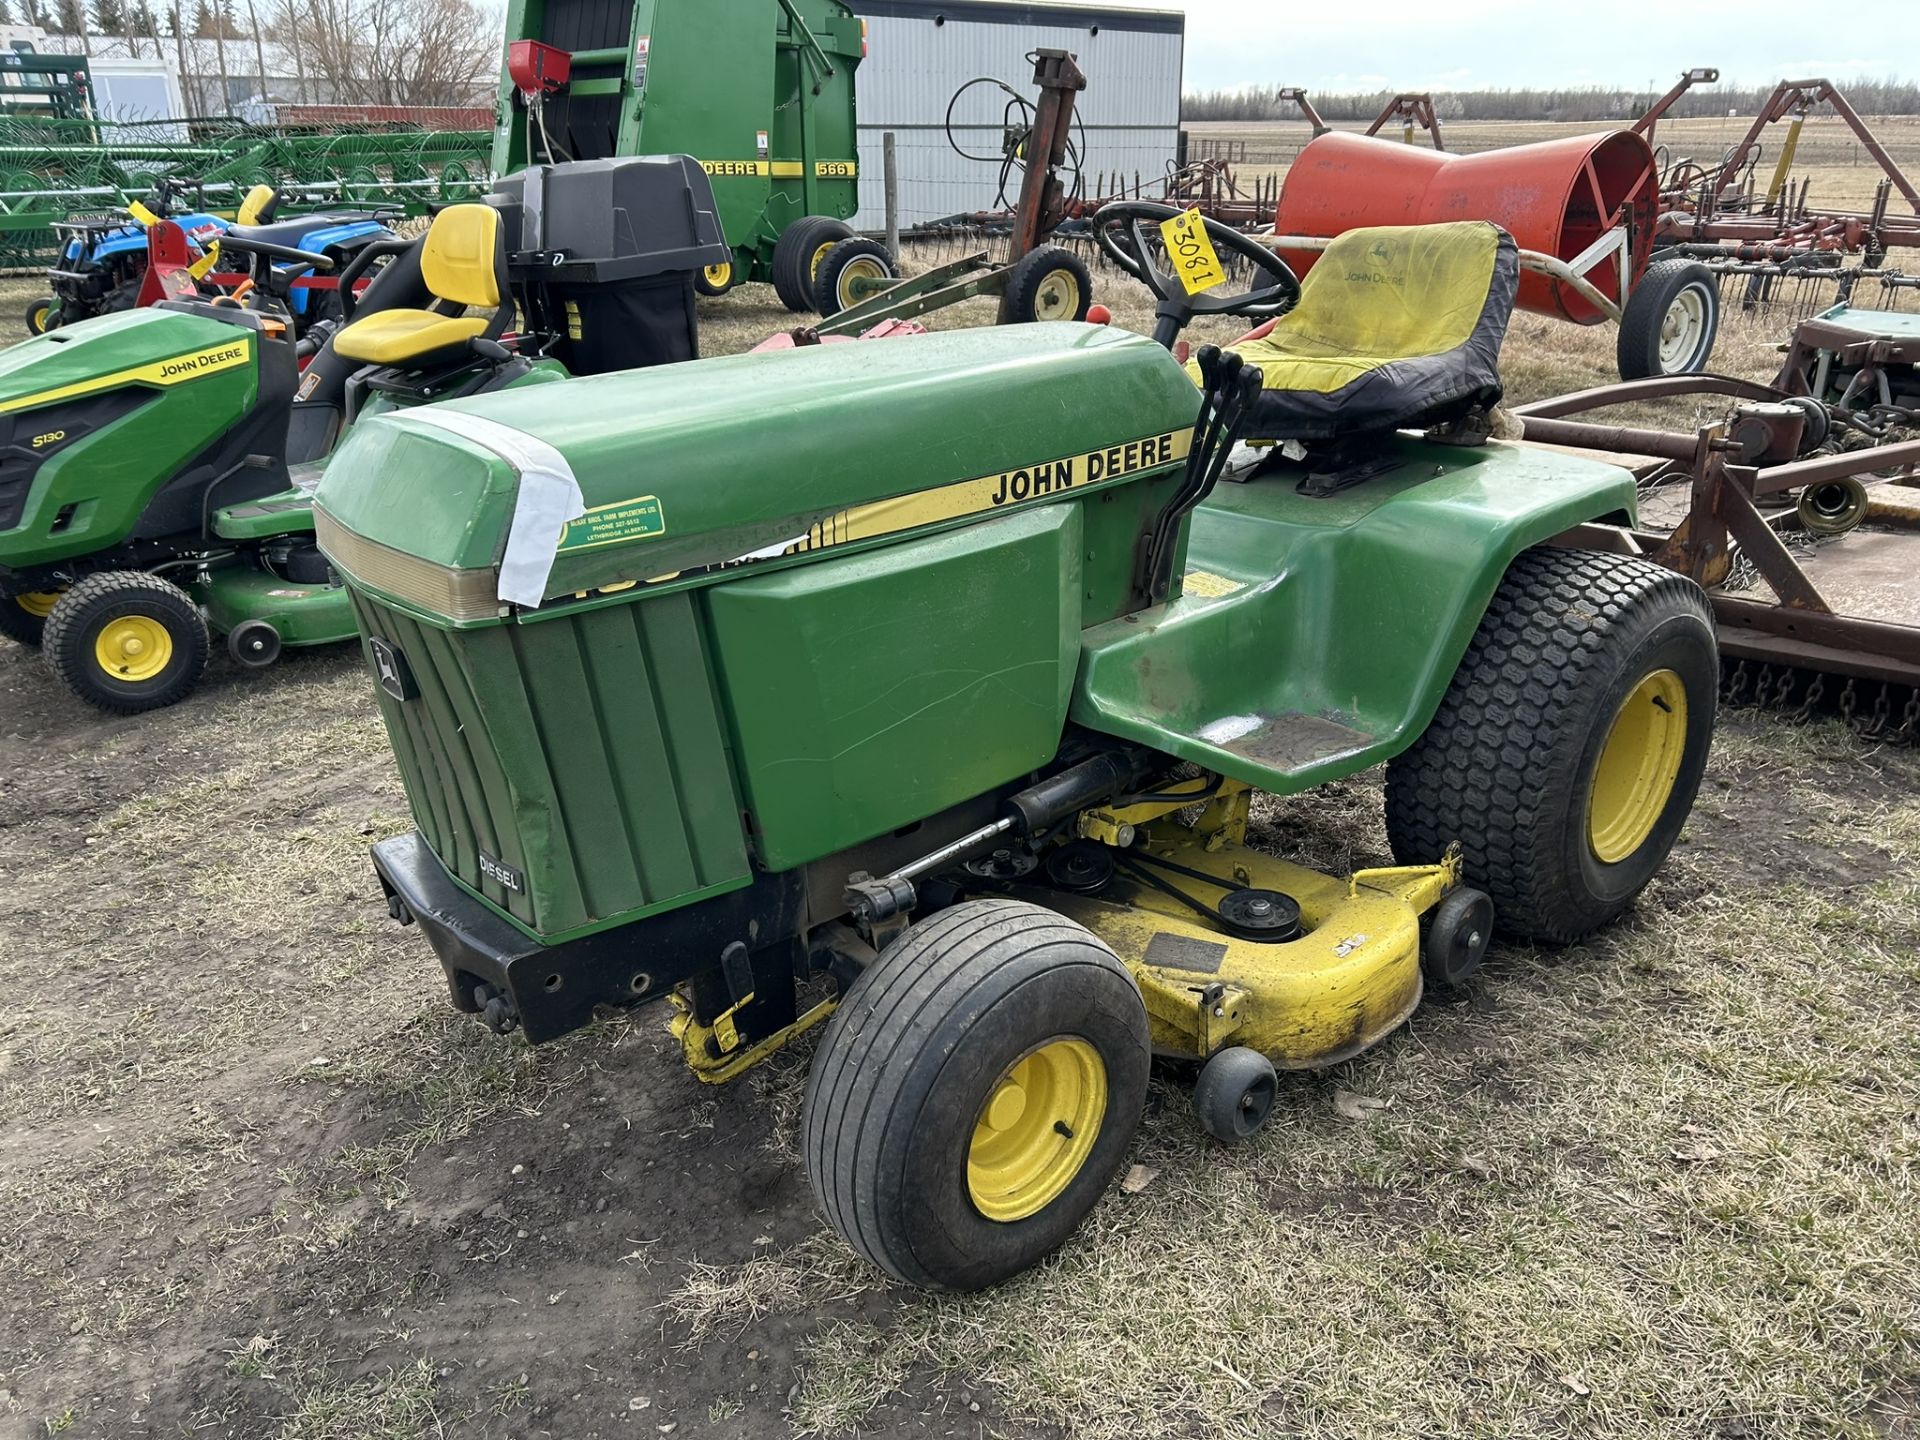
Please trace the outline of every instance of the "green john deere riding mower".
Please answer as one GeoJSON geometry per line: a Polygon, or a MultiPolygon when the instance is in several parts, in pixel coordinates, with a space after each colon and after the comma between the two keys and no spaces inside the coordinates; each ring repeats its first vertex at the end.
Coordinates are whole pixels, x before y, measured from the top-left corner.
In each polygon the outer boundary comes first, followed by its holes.
{"type": "Polygon", "coordinates": [[[327,456],[351,424],[380,412],[595,373],[692,358],[698,351],[692,275],[725,252],[706,174],[688,157],[649,157],[531,168],[500,183],[488,202],[448,206],[420,238],[377,241],[360,250],[339,276],[346,324],[311,327],[297,339],[286,304],[293,279],[332,260],[273,242],[268,231],[236,226],[221,236],[223,253],[249,261],[254,285],[245,303],[204,300],[186,279],[179,295],[154,306],[68,325],[0,353],[0,634],[43,649],[54,671],[78,696],[112,712],[134,713],[179,701],[198,684],[215,633],[243,666],[271,665],[284,647],[340,641],[356,633],[348,596],[312,539],[311,495],[327,456]],[[382,262],[362,294],[357,282],[382,262]]]}
{"type": "Polygon", "coordinates": [[[392,915],[425,931],[459,1008],[540,1042],[585,1025],[598,1008],[667,999],[687,1062],[702,1080],[726,1081],[824,1021],[804,1107],[805,1159],[826,1218],[864,1257],[915,1286],[975,1289],[1029,1267],[1074,1231],[1130,1149],[1155,1055],[1198,1065],[1197,1118],[1225,1142],[1252,1135],[1275,1105],[1278,1070],[1324,1066],[1361,1052],[1479,965],[1493,930],[1569,942],[1619,916],[1663,861],[1693,801],[1713,727],[1717,653],[1705,596],[1670,570],[1568,547],[1577,526],[1633,518],[1632,476],[1604,464],[1486,438],[1517,265],[1512,240],[1485,224],[1358,232],[1336,241],[1302,286],[1273,256],[1217,227],[1210,236],[1257,270],[1246,294],[1189,296],[1161,265],[1136,207],[1101,216],[1115,257],[1157,289],[1166,342],[1194,312],[1280,315],[1252,363],[1205,348],[1190,372],[1151,339],[1079,323],[988,329],[739,356],[449,404],[460,426],[395,411],[358,425],[321,483],[315,510],[322,547],[345,578],[417,829],[373,848],[392,915]],[[1394,867],[1328,876],[1245,844],[1252,792],[1289,795],[1385,762],[1394,867]]]}

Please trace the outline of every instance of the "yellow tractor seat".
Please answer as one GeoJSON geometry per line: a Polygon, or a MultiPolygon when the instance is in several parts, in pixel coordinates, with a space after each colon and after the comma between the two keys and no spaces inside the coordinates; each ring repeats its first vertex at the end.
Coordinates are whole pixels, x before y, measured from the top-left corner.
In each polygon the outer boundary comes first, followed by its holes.
{"type": "Polygon", "coordinates": [[[457,360],[470,352],[473,339],[497,339],[512,316],[504,242],[497,211],[483,203],[452,205],[435,216],[419,250],[420,278],[433,298],[430,308],[389,308],[360,316],[343,327],[332,339],[334,352],[349,359],[389,367],[424,368],[457,360]],[[485,316],[465,314],[470,307],[492,312],[485,316]]]}
{"type": "Polygon", "coordinates": [[[1506,231],[1486,221],[1356,229],[1333,240],[1303,278],[1298,302],[1289,312],[1228,347],[1262,371],[1263,389],[1243,434],[1250,439],[1325,441],[1359,434],[1434,425],[1498,403],[1502,392],[1497,360],[1515,301],[1519,274],[1517,245],[1506,231]]]}

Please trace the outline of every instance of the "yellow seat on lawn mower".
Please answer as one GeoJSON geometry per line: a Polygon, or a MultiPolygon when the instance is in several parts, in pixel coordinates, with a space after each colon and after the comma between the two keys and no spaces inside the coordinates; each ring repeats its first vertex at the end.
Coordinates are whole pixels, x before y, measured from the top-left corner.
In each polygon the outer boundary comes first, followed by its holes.
{"type": "Polygon", "coordinates": [[[1497,360],[1515,301],[1519,272],[1517,247],[1510,234],[1489,222],[1355,229],[1333,240],[1303,278],[1298,302],[1291,311],[1228,347],[1262,370],[1263,390],[1244,433],[1250,439],[1330,440],[1348,435],[1435,424],[1497,403],[1502,393],[1497,360]]]}
{"type": "Polygon", "coordinates": [[[334,352],[350,359],[378,365],[419,367],[459,358],[476,338],[496,339],[504,330],[512,311],[506,300],[509,290],[504,243],[497,210],[478,203],[450,206],[435,216],[421,246],[419,261],[422,281],[434,298],[431,309],[393,308],[362,315],[344,326],[333,339],[334,352]],[[486,316],[464,314],[470,306],[492,311],[486,316]]]}

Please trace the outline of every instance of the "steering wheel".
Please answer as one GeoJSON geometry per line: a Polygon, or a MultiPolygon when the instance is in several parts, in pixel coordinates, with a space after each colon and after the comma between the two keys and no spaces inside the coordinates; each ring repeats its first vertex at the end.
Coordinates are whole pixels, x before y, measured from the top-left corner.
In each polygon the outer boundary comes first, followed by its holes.
{"type": "Polygon", "coordinates": [[[252,261],[250,282],[253,308],[266,310],[268,297],[283,301],[291,294],[291,282],[310,272],[332,270],[335,262],[329,256],[277,244],[247,235],[241,228],[233,228],[222,234],[218,242],[222,252],[250,256],[252,261]]]}
{"type": "Polygon", "coordinates": [[[1257,273],[1250,289],[1234,295],[1208,291],[1189,295],[1178,277],[1153,262],[1147,227],[1151,224],[1156,240],[1160,224],[1183,213],[1177,207],[1141,201],[1116,201],[1101,208],[1092,218],[1093,233],[1103,253],[1123,270],[1145,284],[1159,301],[1154,339],[1169,348],[1181,329],[1196,315],[1228,314],[1251,318],[1266,318],[1283,314],[1299,301],[1299,279],[1279,256],[1243,233],[1209,218],[1202,221],[1211,244],[1249,262],[1257,273]],[[1263,275],[1268,283],[1257,284],[1263,275]]]}

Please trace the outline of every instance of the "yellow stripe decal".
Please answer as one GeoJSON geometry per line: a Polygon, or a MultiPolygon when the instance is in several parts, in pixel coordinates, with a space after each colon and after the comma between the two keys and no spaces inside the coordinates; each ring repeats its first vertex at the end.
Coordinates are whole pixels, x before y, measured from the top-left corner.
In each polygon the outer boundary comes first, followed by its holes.
{"type": "Polygon", "coordinates": [[[651,577],[647,583],[656,584],[738,566],[881,537],[970,516],[1020,508],[1073,491],[1089,489],[1183,461],[1190,451],[1191,431],[1184,429],[840,510],[810,525],[804,535],[729,560],[651,577]]]}
{"type": "Polygon", "coordinates": [[[800,178],[805,174],[803,165],[797,161],[773,161],[771,165],[771,173],[774,178],[800,178]]]}
{"type": "Polygon", "coordinates": [[[0,413],[11,413],[131,384],[147,384],[166,387],[245,365],[250,361],[250,346],[244,340],[150,364],[126,369],[10,400],[0,401],[0,413]]]}

